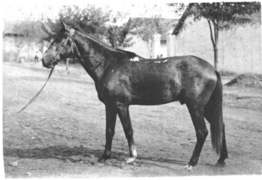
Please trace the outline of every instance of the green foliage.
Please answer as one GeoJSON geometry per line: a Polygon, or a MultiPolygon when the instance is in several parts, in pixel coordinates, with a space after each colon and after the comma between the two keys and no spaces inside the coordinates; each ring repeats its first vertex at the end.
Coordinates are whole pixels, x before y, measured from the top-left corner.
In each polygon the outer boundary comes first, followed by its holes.
{"type": "Polygon", "coordinates": [[[174,8],[174,12],[177,14],[183,15],[182,14],[186,9],[187,8],[186,4],[182,3],[167,3],[167,5],[174,8]]]}
{"type": "Polygon", "coordinates": [[[110,26],[107,24],[115,24],[118,20],[122,18],[122,14],[118,13],[117,15],[113,15],[111,10],[103,10],[92,5],[88,5],[84,7],[80,7],[75,5],[73,6],[64,6],[59,13],[59,18],[54,21],[48,19],[47,23],[41,26],[48,35],[46,40],[50,41],[58,32],[62,27],[60,22],[62,21],[71,26],[80,29],[86,33],[91,34],[97,38],[101,40],[105,40],[105,38],[108,40],[111,46],[116,48],[121,46],[126,47],[132,45],[131,38],[126,38],[129,31],[129,25],[125,24],[122,26],[115,26],[117,25],[110,26]]]}
{"type": "MultiPolygon", "coordinates": [[[[210,37],[212,42],[214,53],[214,65],[216,70],[219,70],[218,63],[218,47],[217,49],[219,38],[219,31],[225,29],[229,29],[231,25],[240,24],[250,23],[251,21],[250,15],[260,10],[261,6],[260,2],[218,2],[214,3],[190,3],[183,14],[177,27],[176,34],[179,28],[183,26],[184,21],[188,16],[193,15],[195,21],[203,18],[207,19],[210,31],[210,37]]],[[[177,11],[185,9],[185,4],[172,4],[172,3],[168,6],[173,6],[177,11]]]]}
{"type": "Polygon", "coordinates": [[[98,35],[102,35],[106,32],[105,24],[110,21],[111,15],[111,11],[104,11],[100,8],[95,8],[97,7],[90,5],[88,5],[84,8],[79,8],[79,6],[75,6],[71,7],[66,5],[63,9],[59,14],[59,21],[63,21],[68,24],[74,27],[75,27],[79,26],[84,32],[92,34],[98,36],[98,35]]]}
{"type": "Polygon", "coordinates": [[[163,20],[161,17],[157,16],[150,18],[135,18],[131,19],[130,18],[131,24],[132,33],[137,35],[144,41],[148,42],[152,40],[155,34],[162,34],[168,31],[167,27],[167,22],[163,21],[163,20]]]}
{"type": "Polygon", "coordinates": [[[15,61],[19,61],[19,56],[21,56],[21,53],[23,57],[29,59],[29,57],[34,55],[30,53],[33,51],[37,48],[41,49],[42,42],[41,40],[46,36],[46,32],[42,31],[41,24],[40,22],[28,19],[24,19],[26,20],[11,22],[13,23],[6,24],[7,26],[5,30],[7,34],[12,34],[8,36],[11,37],[12,41],[7,40],[9,39],[4,39],[4,42],[9,44],[7,45],[10,46],[14,48],[14,49],[6,51],[5,47],[3,50],[3,54],[5,58],[5,60],[9,60],[13,59],[15,61]]]}
{"type": "Polygon", "coordinates": [[[82,8],[78,7],[80,6],[64,6],[63,7],[58,14],[59,18],[55,20],[48,19],[46,23],[42,26],[43,30],[49,35],[47,39],[48,40],[54,38],[54,35],[57,34],[62,27],[61,22],[62,21],[69,25],[73,27],[76,27],[83,30],[84,32],[92,34],[98,38],[100,38],[99,34],[100,35],[103,35],[106,29],[104,24],[110,20],[110,15],[111,11],[105,12],[103,12],[101,8],[95,8],[94,6],[88,5],[86,7],[82,8]]]}
{"type": "Polygon", "coordinates": [[[20,21],[16,22],[13,26],[13,30],[15,33],[23,35],[23,39],[28,43],[35,42],[35,43],[39,43],[44,36],[46,35],[44,31],[43,31],[41,27],[41,23],[38,21],[33,21],[23,20],[25,21],[20,21]]]}
{"type": "MultiPolygon", "coordinates": [[[[194,16],[194,20],[198,20],[202,18],[204,18],[218,25],[219,29],[229,28],[230,24],[232,25],[235,24],[239,24],[250,23],[251,21],[250,16],[248,16],[260,10],[261,6],[260,2],[218,2],[216,3],[190,3],[187,8],[186,13],[187,16],[192,15],[194,16]]],[[[179,12],[180,11],[185,10],[185,4],[176,4],[172,3],[168,5],[175,7],[175,11],[179,12]]]]}
{"type": "Polygon", "coordinates": [[[133,38],[131,37],[127,37],[128,34],[130,34],[131,23],[129,20],[128,22],[124,24],[121,26],[110,26],[108,29],[108,33],[107,38],[112,47],[116,48],[121,47],[125,48],[128,47],[132,46],[134,43],[132,41],[133,38]]]}
{"type": "Polygon", "coordinates": [[[134,18],[129,20],[130,24],[130,34],[136,35],[137,36],[141,39],[147,43],[147,47],[149,51],[151,59],[153,56],[153,49],[154,35],[159,34],[166,34],[169,29],[168,29],[172,23],[172,21],[167,21],[159,16],[153,16],[155,17],[147,18],[134,18]]]}

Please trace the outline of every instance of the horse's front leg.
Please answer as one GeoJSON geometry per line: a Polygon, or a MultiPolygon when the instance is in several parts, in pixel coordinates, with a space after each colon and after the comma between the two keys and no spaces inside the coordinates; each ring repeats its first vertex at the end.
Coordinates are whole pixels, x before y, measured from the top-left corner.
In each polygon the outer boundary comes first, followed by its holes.
{"type": "Polygon", "coordinates": [[[116,116],[117,112],[115,106],[111,104],[106,104],[106,143],[104,153],[98,160],[99,162],[103,162],[108,159],[110,158],[111,154],[112,141],[115,131],[116,116]]]}
{"type": "Polygon", "coordinates": [[[127,163],[129,163],[134,162],[137,156],[137,153],[136,148],[134,142],[133,135],[133,131],[131,122],[129,114],[129,106],[125,104],[121,103],[117,103],[117,112],[121,121],[123,127],[128,143],[129,147],[130,157],[131,158],[127,159],[127,163]]]}

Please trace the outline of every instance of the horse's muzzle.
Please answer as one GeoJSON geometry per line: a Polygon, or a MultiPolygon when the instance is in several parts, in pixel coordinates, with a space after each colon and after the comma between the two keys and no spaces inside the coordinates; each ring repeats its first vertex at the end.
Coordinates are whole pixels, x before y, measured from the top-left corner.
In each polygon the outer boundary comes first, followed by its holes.
{"type": "Polygon", "coordinates": [[[42,64],[46,69],[47,67],[47,66],[43,58],[40,60],[42,60],[42,64]]]}
{"type": "Polygon", "coordinates": [[[54,67],[57,63],[55,60],[51,60],[49,63],[45,63],[44,59],[42,57],[42,63],[44,67],[49,69],[54,67]]]}

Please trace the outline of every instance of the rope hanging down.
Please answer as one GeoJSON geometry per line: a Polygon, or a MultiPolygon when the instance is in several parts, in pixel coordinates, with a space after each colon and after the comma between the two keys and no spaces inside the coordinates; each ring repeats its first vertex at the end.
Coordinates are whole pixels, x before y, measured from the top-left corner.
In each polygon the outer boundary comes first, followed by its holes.
{"type": "MultiPolygon", "coordinates": [[[[38,96],[41,92],[47,83],[51,76],[53,72],[55,65],[51,70],[49,75],[45,83],[38,93],[20,110],[14,115],[17,115],[18,114],[28,107],[38,96]]],[[[71,28],[68,36],[65,41],[62,45],[61,47],[56,54],[56,56],[55,57],[59,55],[67,44],[69,40],[70,39],[71,39],[75,32],[75,29],[72,28],[72,30],[71,28]]]]}
{"type": "Polygon", "coordinates": [[[23,108],[16,113],[17,114],[18,114],[28,107],[38,96],[46,85],[52,74],[55,66],[51,69],[51,70],[49,75],[45,83],[38,93],[26,104],[23,108]]]}

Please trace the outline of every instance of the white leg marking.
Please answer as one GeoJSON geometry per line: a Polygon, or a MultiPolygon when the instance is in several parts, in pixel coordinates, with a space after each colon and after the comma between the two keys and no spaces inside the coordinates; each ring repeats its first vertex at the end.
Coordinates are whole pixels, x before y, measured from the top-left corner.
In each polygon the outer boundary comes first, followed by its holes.
{"type": "Polygon", "coordinates": [[[137,153],[136,148],[133,144],[133,146],[131,146],[132,151],[131,149],[133,157],[128,158],[126,161],[126,163],[130,163],[134,162],[137,156],[137,153]]]}
{"type": "Polygon", "coordinates": [[[135,161],[135,158],[133,157],[129,158],[126,160],[127,165],[128,164],[131,163],[135,161]]]}
{"type": "Polygon", "coordinates": [[[135,146],[132,146],[132,153],[135,158],[137,157],[137,153],[136,148],[135,146]]]}
{"type": "Polygon", "coordinates": [[[187,164],[184,168],[187,170],[191,171],[193,167],[193,166],[187,164]]]}

